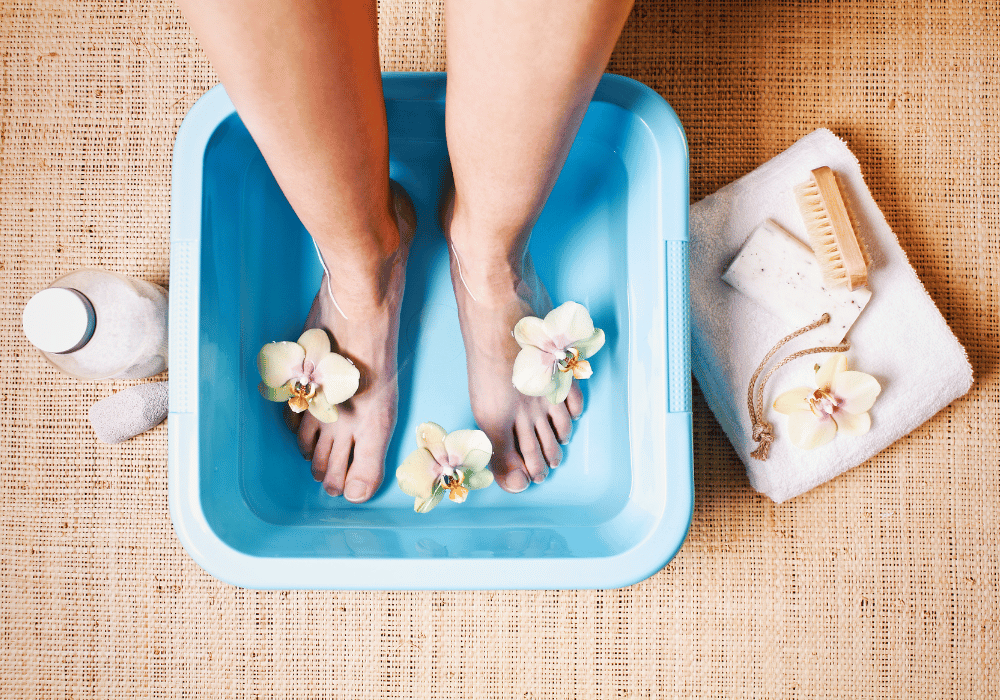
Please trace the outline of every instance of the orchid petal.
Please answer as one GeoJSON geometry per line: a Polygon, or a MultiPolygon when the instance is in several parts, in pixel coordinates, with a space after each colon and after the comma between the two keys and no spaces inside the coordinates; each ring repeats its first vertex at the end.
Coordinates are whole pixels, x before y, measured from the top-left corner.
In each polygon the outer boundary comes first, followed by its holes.
{"type": "Polygon", "coordinates": [[[466,487],[459,487],[457,488],[450,489],[449,496],[450,500],[456,503],[464,503],[467,498],[469,489],[466,487]]]}
{"type": "Polygon", "coordinates": [[[605,340],[605,335],[602,329],[596,329],[590,337],[573,343],[572,347],[578,351],[580,359],[585,359],[592,356],[603,347],[605,340]]]}
{"type": "Polygon", "coordinates": [[[321,359],[331,352],[331,347],[329,337],[324,329],[316,328],[312,328],[302,333],[297,342],[305,350],[305,360],[312,362],[313,366],[318,366],[321,359]]]}
{"type": "Polygon", "coordinates": [[[541,349],[545,349],[552,345],[552,341],[546,332],[545,324],[540,318],[529,316],[521,319],[515,326],[513,332],[514,338],[522,348],[531,346],[541,349]]]}
{"type": "Polygon", "coordinates": [[[425,422],[418,426],[416,432],[416,441],[419,446],[428,450],[434,459],[446,464],[448,453],[445,445],[445,439],[447,436],[447,431],[441,426],[432,422],[425,422]]]}
{"type": "Polygon", "coordinates": [[[291,380],[301,376],[305,352],[302,346],[297,343],[288,341],[266,343],[260,351],[257,358],[257,366],[264,383],[271,388],[279,388],[291,380]]]}
{"type": "Polygon", "coordinates": [[[818,417],[811,411],[796,411],[789,416],[788,423],[789,436],[793,444],[801,449],[810,450],[820,446],[832,440],[837,431],[837,424],[828,416],[818,417]]]}
{"type": "Polygon", "coordinates": [[[286,385],[274,388],[268,386],[262,382],[258,384],[258,389],[261,394],[266,400],[276,402],[284,402],[291,398],[293,394],[286,385]]]}
{"type": "Polygon", "coordinates": [[[402,491],[408,495],[421,499],[427,499],[431,497],[437,475],[434,471],[436,462],[429,451],[421,447],[410,454],[396,471],[396,478],[402,491]]]}
{"type": "Polygon", "coordinates": [[[578,341],[591,338],[595,332],[593,322],[587,309],[577,302],[567,301],[547,314],[544,320],[544,325],[546,333],[555,343],[559,347],[567,347],[574,344],[578,341]]]}
{"type": "Polygon", "coordinates": [[[840,402],[838,406],[839,411],[845,411],[849,413],[858,414],[864,413],[870,409],[881,390],[881,386],[873,376],[859,371],[843,371],[836,375],[831,386],[831,392],[840,402]]]}
{"type": "Polygon", "coordinates": [[[339,414],[337,407],[327,400],[323,392],[318,392],[309,402],[308,410],[316,419],[322,423],[332,423],[337,421],[339,414]]]}
{"type": "Polygon", "coordinates": [[[360,379],[360,373],[357,367],[341,355],[334,353],[328,353],[319,361],[313,374],[314,379],[319,383],[328,402],[332,404],[342,403],[353,396],[358,390],[360,379]]]}
{"type": "Polygon", "coordinates": [[[415,500],[414,507],[415,512],[420,513],[427,513],[439,504],[445,493],[445,489],[438,487],[431,496],[425,499],[418,498],[415,500]]]}
{"type": "Polygon", "coordinates": [[[553,363],[550,354],[530,346],[522,349],[518,354],[514,361],[512,378],[513,384],[521,393],[530,396],[541,396],[549,394],[556,386],[553,381],[553,363]]]}
{"type": "Polygon", "coordinates": [[[844,353],[837,353],[830,356],[817,371],[816,376],[817,387],[825,391],[829,391],[835,376],[839,373],[847,370],[847,362],[844,353]]]}
{"type": "Polygon", "coordinates": [[[465,429],[449,433],[444,439],[444,444],[449,458],[454,457],[458,460],[457,468],[474,469],[480,470],[486,467],[492,454],[492,445],[489,439],[483,431],[465,429]]]}
{"type": "Polygon", "coordinates": [[[462,465],[468,472],[470,470],[476,473],[485,470],[489,463],[492,456],[492,452],[486,452],[482,450],[473,449],[466,455],[465,460],[462,465]]]}
{"type": "Polygon", "coordinates": [[[485,488],[491,485],[494,481],[493,475],[489,470],[486,469],[479,471],[466,470],[465,486],[471,490],[477,490],[485,488]]]}
{"type": "Polygon", "coordinates": [[[847,413],[840,411],[835,413],[834,418],[841,433],[851,436],[857,436],[865,434],[870,430],[871,424],[870,413],[864,412],[859,414],[847,413]]]}
{"type": "Polygon", "coordinates": [[[570,391],[572,385],[573,377],[570,372],[556,372],[554,379],[556,384],[555,388],[547,395],[548,400],[554,405],[564,402],[570,391]]]}
{"type": "Polygon", "coordinates": [[[815,391],[807,387],[799,387],[782,393],[774,402],[773,408],[780,413],[790,415],[798,411],[809,410],[808,399],[815,391]]]}

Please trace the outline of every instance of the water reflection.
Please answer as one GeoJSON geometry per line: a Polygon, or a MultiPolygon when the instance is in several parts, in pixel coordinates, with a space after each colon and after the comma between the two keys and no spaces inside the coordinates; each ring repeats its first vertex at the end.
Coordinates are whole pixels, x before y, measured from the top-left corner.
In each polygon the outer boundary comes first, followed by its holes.
{"type": "Polygon", "coordinates": [[[572,555],[569,545],[565,538],[554,529],[526,529],[492,530],[465,530],[458,538],[444,540],[448,545],[436,539],[425,536],[418,539],[414,546],[414,550],[419,558],[541,558],[567,557],[572,555]]]}

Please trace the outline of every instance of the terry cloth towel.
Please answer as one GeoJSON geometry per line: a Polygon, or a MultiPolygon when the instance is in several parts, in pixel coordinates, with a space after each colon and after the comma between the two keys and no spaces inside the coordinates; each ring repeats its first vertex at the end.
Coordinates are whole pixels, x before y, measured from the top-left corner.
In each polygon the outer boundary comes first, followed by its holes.
{"type": "MultiPolygon", "coordinates": [[[[805,137],[764,165],[690,207],[692,339],[695,377],[709,405],[747,469],[751,486],[778,502],[795,497],[860,464],[920,425],[972,387],[972,370],[966,354],[917,277],[864,182],[859,163],[843,141],[824,128],[805,137]],[[809,179],[811,170],[826,165],[840,176],[848,207],[853,211],[870,254],[869,286],[873,296],[847,336],[853,345],[847,355],[849,368],[872,374],[883,388],[871,411],[872,427],[867,434],[856,437],[839,435],[826,445],[807,452],[792,445],[787,436],[786,417],[771,408],[776,396],[798,386],[815,386],[814,366],[830,355],[814,353],[790,362],[775,373],[764,388],[764,419],[772,425],[774,440],[766,462],[750,456],[755,449],[747,406],[748,383],[758,364],[777,341],[795,330],[720,279],[752,231],[769,218],[803,241],[809,240],[791,188],[809,179]]],[[[783,346],[765,370],[796,350],[822,345],[808,332],[783,346]]]]}

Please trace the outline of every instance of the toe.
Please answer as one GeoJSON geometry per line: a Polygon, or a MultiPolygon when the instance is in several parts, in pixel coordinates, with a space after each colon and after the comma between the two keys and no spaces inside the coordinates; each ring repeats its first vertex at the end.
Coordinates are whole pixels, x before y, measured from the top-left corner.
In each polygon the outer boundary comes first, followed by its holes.
{"type": "Polygon", "coordinates": [[[549,420],[543,418],[535,423],[535,432],[545,460],[550,467],[556,467],[561,463],[562,457],[562,450],[559,444],[557,437],[549,420]]]}
{"type": "Polygon", "coordinates": [[[553,434],[558,443],[565,445],[569,442],[573,429],[573,420],[566,402],[550,407],[548,413],[549,429],[553,434]]]}
{"type": "Polygon", "coordinates": [[[494,470],[494,476],[497,483],[504,490],[511,493],[519,493],[527,489],[530,482],[524,463],[519,453],[511,447],[503,456],[502,467],[494,470]]]}
{"type": "Polygon", "coordinates": [[[572,386],[569,394],[565,402],[564,402],[572,419],[575,420],[579,418],[583,411],[583,397],[578,382],[574,382],[572,386]]]}
{"type": "Polygon", "coordinates": [[[536,435],[534,425],[526,420],[518,420],[515,431],[518,439],[518,448],[529,476],[533,482],[538,483],[543,482],[548,472],[548,466],[544,457],[536,435]]]}
{"type": "Polygon", "coordinates": [[[323,480],[328,470],[329,459],[333,445],[333,440],[332,435],[325,435],[321,432],[315,446],[312,456],[311,472],[314,480],[319,482],[323,480]]]}
{"type": "Polygon", "coordinates": [[[323,479],[323,489],[331,496],[338,496],[343,494],[345,478],[347,473],[352,445],[352,440],[349,435],[344,435],[339,439],[334,440],[328,463],[328,468],[323,479]]]}
{"type": "Polygon", "coordinates": [[[304,459],[311,461],[320,432],[320,423],[310,414],[303,417],[297,434],[298,446],[300,452],[304,459]]]}
{"type": "Polygon", "coordinates": [[[367,449],[362,445],[355,447],[354,455],[347,472],[346,483],[344,489],[344,498],[353,503],[361,503],[369,500],[376,491],[381,483],[384,469],[384,456],[376,450],[367,449]]]}

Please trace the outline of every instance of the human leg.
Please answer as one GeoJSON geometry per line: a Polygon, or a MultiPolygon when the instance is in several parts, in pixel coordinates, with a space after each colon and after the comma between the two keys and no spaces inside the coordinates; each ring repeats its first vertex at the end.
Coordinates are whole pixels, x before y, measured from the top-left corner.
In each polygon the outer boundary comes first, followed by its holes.
{"type": "Polygon", "coordinates": [[[552,305],[534,270],[526,249],[529,235],[556,180],[632,4],[632,0],[581,2],[574,0],[512,0],[487,4],[473,0],[450,0],[445,8],[448,34],[448,86],[446,124],[455,188],[443,209],[443,219],[452,254],[452,274],[468,361],[470,395],[476,420],[495,445],[493,468],[499,484],[508,491],[522,491],[530,481],[540,482],[563,455],[559,444],[569,440],[573,419],[582,412],[582,395],[575,385],[565,403],[553,406],[545,398],[521,396],[511,385],[512,365],[519,348],[510,334],[515,322],[526,315],[544,315],[552,305]]]}
{"type": "Polygon", "coordinates": [[[376,2],[310,0],[179,0],[184,11],[286,197],[317,244],[330,271],[314,301],[305,326],[325,328],[332,335],[334,349],[359,365],[363,379],[357,395],[341,408],[339,421],[323,425],[306,413],[297,429],[301,451],[312,463],[313,474],[332,496],[343,493],[352,501],[368,500],[382,480],[385,451],[397,417],[396,349],[407,252],[415,221],[409,201],[400,188],[391,188],[388,176],[388,143],[377,46],[376,2]],[[336,303],[324,292],[328,282],[336,303]]]}

